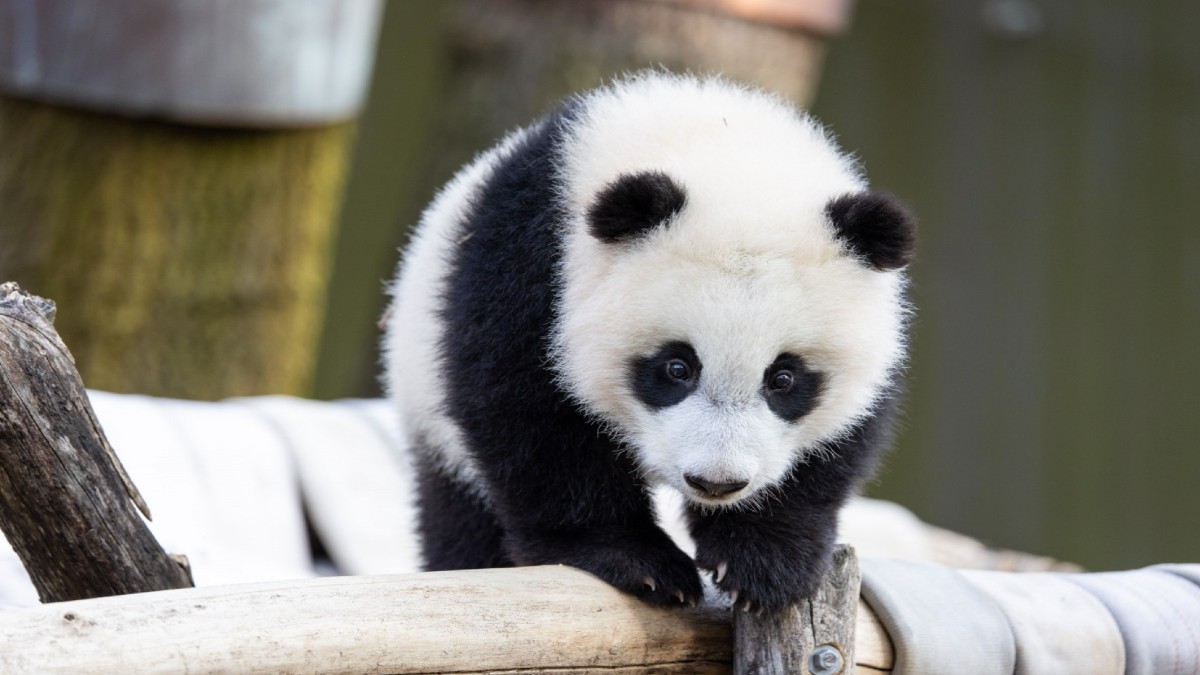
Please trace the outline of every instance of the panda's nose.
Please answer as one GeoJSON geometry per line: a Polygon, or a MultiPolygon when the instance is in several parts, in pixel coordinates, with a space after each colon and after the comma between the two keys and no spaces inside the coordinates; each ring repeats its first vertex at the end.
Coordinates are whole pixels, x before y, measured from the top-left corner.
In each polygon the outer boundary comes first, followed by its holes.
{"type": "Polygon", "coordinates": [[[748,481],[716,482],[707,480],[691,474],[684,474],[685,480],[689,486],[712,497],[722,497],[740,491],[748,485],[748,481]]]}

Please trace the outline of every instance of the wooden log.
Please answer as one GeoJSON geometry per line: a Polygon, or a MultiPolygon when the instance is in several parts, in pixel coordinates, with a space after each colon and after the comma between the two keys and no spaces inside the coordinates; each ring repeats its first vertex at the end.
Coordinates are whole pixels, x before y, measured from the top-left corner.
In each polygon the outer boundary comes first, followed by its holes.
{"type": "MultiPolygon", "coordinates": [[[[817,34],[765,21],[751,21],[710,3],[633,0],[461,0],[452,5],[446,39],[451,78],[440,108],[431,179],[444,180],[461,164],[515,125],[526,124],[565,96],[594,87],[626,72],[652,66],[679,72],[716,73],[778,92],[803,107],[813,98],[825,54],[826,40],[817,34]]],[[[822,12],[846,15],[849,9],[842,0],[810,0],[804,3],[822,7],[822,12]]]]}
{"type": "Polygon", "coordinates": [[[137,512],[150,513],[103,434],[93,412],[71,356],[53,328],[54,303],[23,293],[14,283],[0,284],[0,528],[20,557],[43,602],[49,602],[192,586],[188,570],[163,551],[137,512]]]}
{"type": "Polygon", "coordinates": [[[855,633],[861,575],[854,549],[846,545],[839,545],[835,550],[833,564],[813,598],[778,613],[764,615],[734,610],[735,661],[732,669],[735,675],[785,675],[808,672],[818,675],[834,675],[850,672],[845,665],[855,663],[855,633]]]}
{"type": "MultiPolygon", "coordinates": [[[[709,674],[730,673],[732,638],[729,608],[715,604],[683,609],[653,607],[618,591],[586,573],[562,565],[372,577],[347,577],[192,589],[64,603],[0,613],[0,671],[10,675],[61,673],[96,675],[118,672],[261,673],[315,674],[320,673],[507,673],[511,672],[709,674]]],[[[890,642],[864,605],[858,610],[858,658],[871,667],[891,664],[890,642]]]]}
{"type": "Polygon", "coordinates": [[[70,307],[59,326],[89,384],[103,389],[204,399],[267,393],[308,394],[328,291],[329,255],[353,131],[350,121],[359,109],[372,66],[381,0],[105,0],[0,0],[0,255],[0,279],[13,279],[70,307]]]}
{"type": "Polygon", "coordinates": [[[65,309],[57,327],[75,354],[86,382],[99,389],[201,399],[272,393],[305,394],[311,377],[326,293],[329,250],[352,128],[348,125],[274,132],[201,128],[96,114],[0,95],[0,279],[11,279],[55,299],[65,309]]]}

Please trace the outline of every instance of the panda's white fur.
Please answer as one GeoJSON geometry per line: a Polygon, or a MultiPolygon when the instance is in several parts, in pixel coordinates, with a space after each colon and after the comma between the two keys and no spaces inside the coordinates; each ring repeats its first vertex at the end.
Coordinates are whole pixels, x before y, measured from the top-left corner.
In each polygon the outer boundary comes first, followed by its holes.
{"type": "Polygon", "coordinates": [[[911,232],[891,242],[888,220],[907,217],[875,202],[852,203],[868,189],[853,159],[838,150],[821,126],[776,97],[716,79],[651,72],[632,76],[582,96],[528,128],[515,131],[460,171],[426,209],[403,257],[384,334],[385,386],[397,404],[422,478],[420,502],[426,563],[431,569],[553,562],[576,565],[657,603],[696,597],[695,565],[656,527],[646,492],[653,483],[674,487],[687,498],[699,565],[722,570],[719,585],[760,607],[777,607],[810,592],[832,546],[837,506],[867,473],[885,437],[893,384],[905,353],[905,272],[911,232]],[[611,185],[654,171],[686,197],[680,208],[627,237],[598,235],[593,210],[611,185]],[[703,364],[693,393],[670,405],[649,405],[631,379],[631,364],[673,341],[688,344],[703,364]],[[765,372],[782,355],[795,355],[820,378],[819,396],[798,418],[787,419],[766,404],[765,372]],[[701,489],[694,478],[718,484],[747,484],[725,495],[701,489]],[[491,334],[480,325],[503,331],[538,330],[540,335],[491,334]],[[850,195],[849,210],[834,211],[834,201],[850,195]],[[494,249],[502,271],[486,271],[494,249]],[[883,208],[885,225],[872,229],[877,209],[883,208]]]}
{"type": "Polygon", "coordinates": [[[625,81],[583,98],[584,114],[571,126],[564,155],[562,195],[569,209],[554,365],[562,383],[588,410],[628,441],[645,471],[697,501],[714,501],[683,483],[684,472],[720,480],[750,480],[750,486],[725,501],[734,502],[778,481],[793,464],[867,415],[904,355],[904,273],[869,270],[850,257],[829,226],[825,208],[830,198],[866,189],[854,163],[835,148],[822,128],[780,100],[715,79],[698,81],[655,74],[625,81]],[[662,170],[688,188],[688,205],[674,222],[634,246],[615,248],[590,236],[585,216],[594,196],[616,176],[644,169],[662,170]],[[649,411],[631,396],[620,363],[671,338],[693,342],[706,366],[702,395],[661,411],[649,411]],[[763,369],[781,352],[799,353],[828,378],[818,406],[798,424],[786,423],[770,412],[759,394],[763,369]]]}
{"type": "Polygon", "coordinates": [[[386,367],[384,385],[389,397],[397,403],[407,435],[426,438],[430,445],[439,449],[438,459],[467,485],[482,491],[477,470],[455,423],[446,415],[443,393],[448,385],[444,380],[438,352],[442,322],[437,312],[444,292],[445,269],[453,248],[462,236],[462,224],[472,201],[499,164],[525,136],[527,130],[520,129],[505,137],[498,145],[481,154],[456,174],[427,207],[413,233],[400,265],[400,271],[389,290],[393,300],[384,324],[383,359],[386,367]]]}

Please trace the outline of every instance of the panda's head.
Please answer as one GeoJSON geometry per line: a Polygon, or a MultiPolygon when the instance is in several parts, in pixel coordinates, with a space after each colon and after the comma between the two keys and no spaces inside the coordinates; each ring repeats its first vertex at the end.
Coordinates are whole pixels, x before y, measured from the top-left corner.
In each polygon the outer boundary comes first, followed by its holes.
{"type": "Polygon", "coordinates": [[[562,171],[568,220],[554,359],[560,382],[584,408],[627,445],[646,476],[675,487],[694,502],[713,506],[756,503],[799,462],[818,461],[824,449],[870,415],[904,356],[904,268],[912,254],[914,224],[904,208],[888,197],[867,190],[853,163],[840,153],[819,127],[773,98],[716,81],[655,78],[624,83],[590,99],[570,132],[562,171]]]}

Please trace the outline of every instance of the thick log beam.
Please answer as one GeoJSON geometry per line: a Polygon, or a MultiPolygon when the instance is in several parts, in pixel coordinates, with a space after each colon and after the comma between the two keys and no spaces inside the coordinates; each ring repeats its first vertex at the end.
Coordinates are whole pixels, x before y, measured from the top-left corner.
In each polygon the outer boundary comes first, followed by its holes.
{"type": "Polygon", "coordinates": [[[0,528],[21,559],[44,603],[192,586],[187,568],[162,550],[137,511],[150,514],[108,443],[94,415],[70,353],[53,328],[54,303],[22,292],[13,282],[0,285],[0,528]]]}
{"type": "MultiPolygon", "coordinates": [[[[731,672],[733,645],[730,608],[713,602],[694,608],[656,608],[618,591],[586,573],[562,565],[369,577],[346,577],[193,589],[65,603],[0,613],[0,671],[7,674],[48,673],[95,675],[119,672],[268,673],[420,674],[429,673],[642,673],[703,675],[731,672]]],[[[856,657],[865,666],[891,668],[891,643],[865,605],[858,606],[856,657]]]]}

